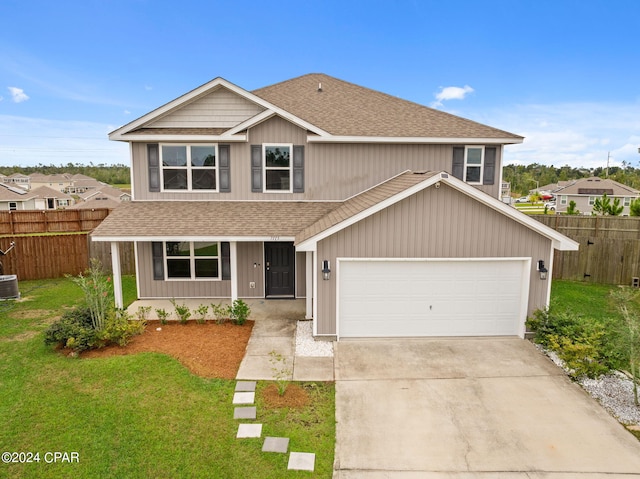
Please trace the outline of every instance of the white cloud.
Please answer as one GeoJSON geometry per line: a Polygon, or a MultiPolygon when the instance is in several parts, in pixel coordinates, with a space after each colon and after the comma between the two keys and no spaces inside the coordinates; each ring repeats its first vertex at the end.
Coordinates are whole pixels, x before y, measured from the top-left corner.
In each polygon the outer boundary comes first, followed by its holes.
{"type": "Polygon", "coordinates": [[[441,91],[435,95],[436,101],[431,104],[434,107],[442,106],[442,101],[453,100],[460,100],[464,99],[467,94],[474,92],[473,88],[467,85],[463,87],[458,87],[454,86],[446,87],[441,87],[441,91]]]}
{"type": "Polygon", "coordinates": [[[20,103],[28,100],[29,96],[25,94],[23,89],[15,87],[7,87],[10,92],[12,97],[12,101],[15,103],[20,103]]]}
{"type": "Polygon", "coordinates": [[[505,151],[504,163],[530,164],[537,163],[548,165],[595,168],[606,166],[610,154],[610,166],[619,166],[624,162],[635,167],[640,166],[640,155],[637,150],[640,145],[640,104],[586,103],[562,103],[560,104],[542,104],[514,105],[508,109],[504,108],[480,112],[475,117],[467,112],[461,115],[523,136],[525,140],[522,144],[506,146],[505,151]]]}

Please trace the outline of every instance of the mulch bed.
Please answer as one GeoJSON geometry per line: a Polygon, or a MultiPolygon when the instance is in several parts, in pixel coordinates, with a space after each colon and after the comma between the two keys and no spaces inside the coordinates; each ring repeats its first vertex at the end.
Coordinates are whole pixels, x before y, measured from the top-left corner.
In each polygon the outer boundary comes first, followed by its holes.
{"type": "Polygon", "coordinates": [[[80,358],[94,358],[132,354],[143,352],[155,352],[168,354],[175,358],[196,375],[207,378],[235,379],[241,362],[245,353],[247,343],[250,337],[254,322],[248,320],[242,327],[231,323],[219,324],[209,321],[204,324],[198,324],[194,321],[190,321],[185,325],[173,322],[162,326],[158,321],[149,321],[143,334],[134,337],[126,347],[110,346],[101,349],[82,352],[80,358]]]}

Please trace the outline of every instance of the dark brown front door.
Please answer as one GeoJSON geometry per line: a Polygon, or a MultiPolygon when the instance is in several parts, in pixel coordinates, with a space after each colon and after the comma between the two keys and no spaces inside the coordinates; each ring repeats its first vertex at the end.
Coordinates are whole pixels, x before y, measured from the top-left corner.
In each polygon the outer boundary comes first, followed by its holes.
{"type": "Polygon", "coordinates": [[[295,293],[294,285],[295,265],[295,252],[293,243],[277,242],[265,242],[265,249],[266,290],[266,297],[293,297],[295,293]]]}

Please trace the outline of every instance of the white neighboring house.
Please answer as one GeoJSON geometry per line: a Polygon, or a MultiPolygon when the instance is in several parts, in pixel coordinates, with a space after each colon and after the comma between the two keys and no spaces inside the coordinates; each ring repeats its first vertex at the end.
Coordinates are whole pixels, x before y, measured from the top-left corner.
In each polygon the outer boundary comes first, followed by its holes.
{"type": "Polygon", "coordinates": [[[72,197],[62,192],[44,186],[28,191],[16,186],[12,186],[2,183],[0,186],[0,210],[10,211],[25,210],[49,210],[62,209],[72,205],[74,201],[72,197]]]}
{"type": "Polygon", "coordinates": [[[591,215],[596,198],[601,198],[605,193],[613,202],[615,198],[620,198],[620,205],[624,207],[622,215],[629,215],[631,202],[640,196],[640,191],[612,180],[596,177],[577,180],[566,186],[555,191],[557,202],[557,211],[562,213],[566,211],[571,201],[575,201],[576,207],[581,213],[591,215]]]}

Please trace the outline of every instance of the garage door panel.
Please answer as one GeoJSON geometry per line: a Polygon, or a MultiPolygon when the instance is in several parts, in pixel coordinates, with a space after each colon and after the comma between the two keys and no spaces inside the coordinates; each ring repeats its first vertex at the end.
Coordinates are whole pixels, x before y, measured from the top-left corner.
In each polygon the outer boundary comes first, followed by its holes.
{"type": "Polygon", "coordinates": [[[523,271],[526,262],[520,259],[504,260],[440,261],[340,261],[339,274],[338,320],[339,336],[346,337],[470,336],[483,335],[520,335],[520,329],[522,306],[527,297],[523,271]]]}

